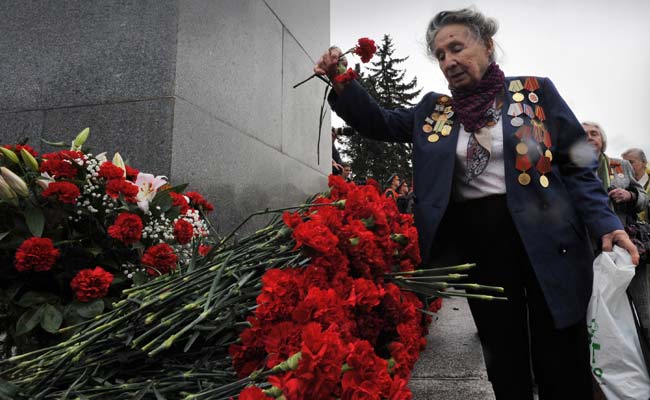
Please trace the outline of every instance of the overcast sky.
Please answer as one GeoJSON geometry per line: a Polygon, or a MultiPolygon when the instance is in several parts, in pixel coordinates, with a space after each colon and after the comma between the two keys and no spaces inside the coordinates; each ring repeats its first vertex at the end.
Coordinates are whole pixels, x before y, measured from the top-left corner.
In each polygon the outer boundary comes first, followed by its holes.
{"type": "MultiPolygon", "coordinates": [[[[486,15],[498,20],[500,28],[495,37],[498,46],[497,61],[506,75],[532,75],[550,77],[579,120],[591,120],[601,123],[608,136],[608,155],[617,157],[628,147],[642,147],[650,157],[650,64],[650,0],[476,0],[472,1],[458,0],[331,0],[331,42],[344,49],[351,48],[359,37],[369,37],[380,43],[384,34],[390,34],[393,39],[396,57],[409,56],[409,60],[401,65],[407,70],[407,76],[416,76],[423,93],[434,91],[448,93],[447,84],[436,63],[427,57],[424,36],[428,22],[438,11],[451,10],[474,5],[486,15]]],[[[333,126],[344,125],[340,119],[332,117],[333,126]]],[[[354,56],[350,64],[360,61],[354,56]]]]}

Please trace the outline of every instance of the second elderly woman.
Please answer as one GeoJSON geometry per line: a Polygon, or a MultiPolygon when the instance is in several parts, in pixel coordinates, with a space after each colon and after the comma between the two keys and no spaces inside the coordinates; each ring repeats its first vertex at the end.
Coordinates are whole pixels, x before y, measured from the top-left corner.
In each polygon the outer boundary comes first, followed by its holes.
{"type": "MultiPolygon", "coordinates": [[[[480,284],[504,286],[509,302],[468,301],[479,333],[489,377],[497,399],[533,400],[531,363],[541,399],[591,399],[592,391],[585,314],[591,291],[593,254],[585,228],[602,242],[602,250],[611,250],[613,242],[627,249],[638,263],[638,254],[615,214],[607,206],[607,196],[594,173],[596,163],[586,166],[576,164],[569,155],[575,144],[585,145],[585,132],[549,79],[531,76],[506,77],[495,62],[493,37],[497,30],[497,22],[473,9],[439,12],[430,22],[426,35],[428,47],[448,82],[452,97],[431,91],[413,108],[391,110],[383,109],[355,82],[333,83],[334,91],[329,99],[332,109],[358,132],[373,139],[400,142],[412,142],[415,196],[415,216],[423,262],[428,265],[443,265],[452,262],[477,262],[477,267],[469,277],[480,284]]],[[[317,62],[313,70],[334,80],[341,51],[331,47],[317,62]]]]}

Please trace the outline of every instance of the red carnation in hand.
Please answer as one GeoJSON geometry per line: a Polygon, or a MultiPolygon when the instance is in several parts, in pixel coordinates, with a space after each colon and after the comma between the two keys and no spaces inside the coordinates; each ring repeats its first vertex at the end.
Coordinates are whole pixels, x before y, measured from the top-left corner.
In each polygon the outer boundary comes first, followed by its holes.
{"type": "Polygon", "coordinates": [[[212,212],[214,209],[213,205],[206,200],[200,193],[196,192],[186,192],[185,195],[190,198],[190,203],[193,207],[202,209],[206,213],[212,212]]]}
{"type": "Polygon", "coordinates": [[[114,223],[107,229],[110,236],[128,245],[132,244],[140,240],[142,235],[143,225],[141,218],[136,214],[124,212],[119,214],[114,223]]]}
{"type": "Polygon", "coordinates": [[[148,248],[145,252],[141,260],[142,264],[148,267],[147,269],[147,273],[152,276],[160,274],[161,275],[167,273],[176,268],[176,265],[178,258],[171,247],[165,243],[161,243],[148,248]]]}
{"type": "Polygon", "coordinates": [[[136,197],[139,191],[138,186],[130,182],[123,178],[118,179],[110,179],[106,185],[106,192],[110,197],[114,198],[118,198],[121,193],[124,196],[126,201],[133,203],[137,203],[136,197]]]}
{"type": "Polygon", "coordinates": [[[78,272],[76,276],[70,281],[70,286],[75,293],[77,299],[82,302],[88,302],[96,299],[105,297],[113,280],[113,275],[102,268],[97,266],[93,269],[84,269],[78,272]]]}
{"type": "Polygon", "coordinates": [[[119,179],[124,177],[124,170],[112,163],[107,161],[101,164],[98,172],[98,176],[104,178],[108,180],[115,179],[119,179]]]}
{"type": "Polygon", "coordinates": [[[63,203],[71,204],[75,204],[76,200],[79,196],[80,192],[79,188],[75,185],[69,182],[62,181],[60,182],[53,182],[49,184],[47,188],[42,192],[42,196],[47,197],[56,197],[57,200],[63,203]]]}
{"type": "Polygon", "coordinates": [[[51,239],[47,238],[32,237],[24,241],[17,250],[15,257],[15,268],[20,272],[31,270],[38,271],[46,271],[50,270],[60,255],[59,250],[55,248],[51,239]]]}
{"type": "Polygon", "coordinates": [[[345,84],[352,81],[357,79],[358,75],[356,71],[350,68],[347,68],[349,69],[345,72],[336,76],[334,79],[337,83],[345,84]]]}
{"type": "Polygon", "coordinates": [[[354,49],[354,53],[360,56],[362,62],[367,63],[374,55],[376,51],[375,41],[366,37],[358,39],[358,45],[354,49]]]}
{"type": "Polygon", "coordinates": [[[191,223],[186,220],[181,218],[176,221],[174,225],[174,235],[179,244],[186,244],[191,242],[193,235],[193,227],[191,223]]]}

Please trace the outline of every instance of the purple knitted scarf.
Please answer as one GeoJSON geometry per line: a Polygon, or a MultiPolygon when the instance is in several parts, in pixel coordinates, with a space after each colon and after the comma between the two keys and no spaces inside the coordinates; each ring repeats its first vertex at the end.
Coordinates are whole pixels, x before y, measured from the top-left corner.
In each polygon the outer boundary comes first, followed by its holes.
{"type": "Polygon", "coordinates": [[[484,126],[491,119],[490,115],[486,115],[486,111],[492,106],[496,96],[503,88],[505,78],[504,74],[496,63],[491,63],[488,67],[482,79],[470,88],[466,89],[457,89],[451,88],[452,98],[452,108],[467,132],[475,132],[484,126]]]}

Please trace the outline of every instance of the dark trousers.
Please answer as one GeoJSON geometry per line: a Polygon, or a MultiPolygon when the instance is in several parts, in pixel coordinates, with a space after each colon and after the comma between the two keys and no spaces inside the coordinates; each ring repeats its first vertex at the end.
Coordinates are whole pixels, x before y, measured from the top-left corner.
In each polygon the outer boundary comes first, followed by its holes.
{"type": "Polygon", "coordinates": [[[468,300],[482,346],[489,379],[492,384],[497,400],[533,400],[533,381],[538,385],[539,400],[592,399],[591,377],[586,322],[582,321],[565,329],[556,329],[548,307],[519,235],[508,211],[505,196],[491,196],[483,199],[451,204],[439,229],[434,247],[436,257],[434,264],[441,266],[465,262],[475,262],[478,266],[471,271],[468,281],[485,285],[504,287],[508,301],[468,300]]]}

